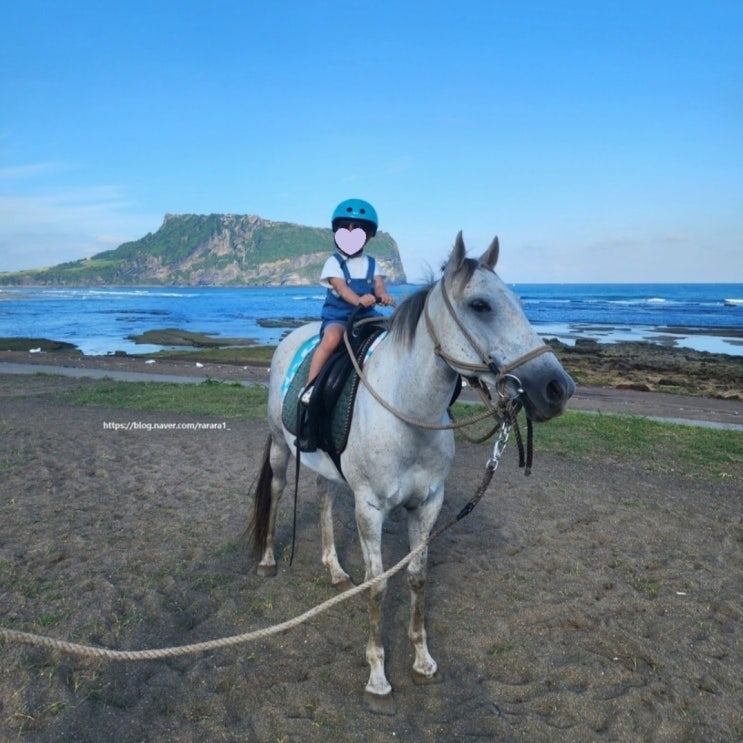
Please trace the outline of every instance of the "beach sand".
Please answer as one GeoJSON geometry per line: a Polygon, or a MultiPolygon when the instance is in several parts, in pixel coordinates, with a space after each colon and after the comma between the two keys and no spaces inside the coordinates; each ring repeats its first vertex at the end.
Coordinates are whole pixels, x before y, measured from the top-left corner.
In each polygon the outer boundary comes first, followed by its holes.
{"type": "MultiPolygon", "coordinates": [[[[409,599],[403,575],[392,578],[385,604],[387,667],[398,705],[395,717],[372,716],[360,706],[368,672],[364,656],[367,628],[366,600],[358,597],[291,631],[253,644],[168,660],[136,662],[108,662],[5,642],[0,673],[0,739],[39,741],[478,741],[734,741],[743,738],[741,706],[743,530],[739,463],[731,462],[730,478],[707,483],[660,466],[639,470],[587,454],[578,460],[538,453],[533,474],[525,478],[511,446],[482,503],[430,547],[427,602],[430,647],[443,675],[441,684],[417,687],[410,678],[411,650],[406,635],[409,599]]],[[[203,431],[116,431],[104,429],[105,421],[205,422],[192,416],[67,406],[58,393],[81,380],[62,376],[4,372],[0,362],[1,447],[0,552],[1,625],[122,650],[179,645],[255,630],[290,618],[334,595],[320,557],[319,513],[312,474],[301,473],[295,564],[286,563],[291,539],[291,494],[282,503],[277,535],[282,559],[276,579],[255,576],[255,561],[241,541],[250,508],[248,491],[257,471],[267,433],[265,422],[228,421],[226,429],[203,431]]],[[[736,423],[741,401],[583,386],[570,407],[736,423]]],[[[118,372],[265,381],[266,368],[104,358],[63,362],[118,372]]],[[[442,520],[458,512],[480,483],[490,448],[465,443],[458,447],[442,520]]],[[[350,499],[337,503],[336,532],[341,560],[357,583],[364,577],[350,499]]],[[[406,515],[395,512],[385,528],[385,562],[389,566],[407,552],[406,515]]]]}

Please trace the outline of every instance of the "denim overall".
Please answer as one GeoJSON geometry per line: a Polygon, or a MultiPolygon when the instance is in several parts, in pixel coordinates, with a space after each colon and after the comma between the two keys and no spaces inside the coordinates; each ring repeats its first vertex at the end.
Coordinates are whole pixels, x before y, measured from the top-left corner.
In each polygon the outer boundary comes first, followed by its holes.
{"type": "MultiPolygon", "coordinates": [[[[350,304],[335,294],[332,290],[328,289],[326,297],[321,313],[322,322],[321,336],[328,324],[335,323],[346,324],[351,314],[355,308],[350,304]]],[[[366,294],[373,293],[374,283],[375,259],[368,255],[368,270],[365,278],[357,279],[351,279],[346,263],[346,259],[335,252],[334,256],[338,262],[343,272],[344,278],[348,286],[359,296],[366,294]]],[[[356,315],[356,320],[381,315],[372,307],[360,309],[356,315]]]]}

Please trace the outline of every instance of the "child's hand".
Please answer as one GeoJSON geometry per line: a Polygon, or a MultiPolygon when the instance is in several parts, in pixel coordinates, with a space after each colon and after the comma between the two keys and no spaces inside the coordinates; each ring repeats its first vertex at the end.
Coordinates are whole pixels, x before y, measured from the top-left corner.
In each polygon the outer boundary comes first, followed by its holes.
{"type": "Polygon", "coordinates": [[[384,306],[392,306],[396,303],[394,299],[390,294],[383,293],[377,297],[377,302],[384,306]]]}
{"type": "Polygon", "coordinates": [[[359,302],[364,308],[369,308],[375,305],[377,300],[373,294],[365,294],[360,297],[359,302]]]}

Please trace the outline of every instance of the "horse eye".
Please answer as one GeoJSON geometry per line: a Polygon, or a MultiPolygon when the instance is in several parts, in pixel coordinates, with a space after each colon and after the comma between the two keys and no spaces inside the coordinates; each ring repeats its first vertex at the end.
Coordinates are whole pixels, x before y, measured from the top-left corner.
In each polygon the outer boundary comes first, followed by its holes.
{"type": "Polygon", "coordinates": [[[490,304],[486,301],[482,299],[476,299],[470,302],[470,308],[477,313],[483,313],[490,312],[492,308],[490,304]]]}

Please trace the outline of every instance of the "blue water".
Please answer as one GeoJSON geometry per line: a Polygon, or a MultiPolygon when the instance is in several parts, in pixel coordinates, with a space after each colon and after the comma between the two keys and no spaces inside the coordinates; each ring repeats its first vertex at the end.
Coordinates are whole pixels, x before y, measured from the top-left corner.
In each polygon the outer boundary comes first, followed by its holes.
{"type": "MultiPolygon", "coordinates": [[[[285,328],[261,328],[258,320],[284,317],[313,319],[318,316],[325,292],[320,287],[260,288],[197,288],[126,287],[120,288],[0,288],[0,336],[44,337],[74,343],[86,354],[107,354],[118,350],[149,353],[158,348],[134,344],[127,336],[153,329],[172,327],[229,337],[250,338],[261,344],[275,344],[285,332],[285,328]]],[[[520,297],[526,314],[540,335],[572,342],[578,338],[595,338],[603,343],[624,340],[647,340],[685,347],[743,356],[743,344],[733,331],[743,331],[743,302],[728,307],[724,300],[743,300],[743,284],[517,284],[510,287],[520,297]],[[694,328],[694,332],[668,335],[665,326],[694,328]]],[[[399,300],[418,288],[412,286],[396,286],[389,289],[399,300]]]]}

